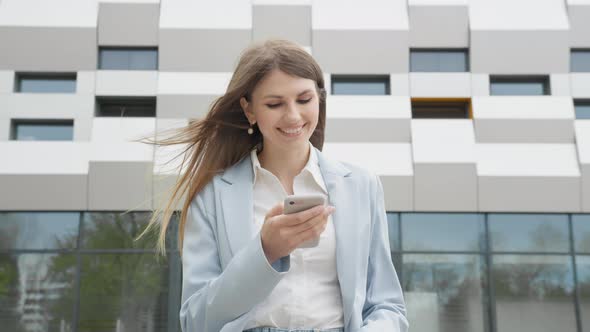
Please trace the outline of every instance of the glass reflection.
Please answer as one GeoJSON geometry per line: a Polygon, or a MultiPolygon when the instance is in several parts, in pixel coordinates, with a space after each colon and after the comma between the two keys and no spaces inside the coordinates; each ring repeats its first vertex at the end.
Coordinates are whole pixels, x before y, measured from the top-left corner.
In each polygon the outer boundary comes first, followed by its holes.
{"type": "Polygon", "coordinates": [[[534,255],[493,255],[492,278],[496,301],[497,330],[501,332],[514,331],[576,331],[575,312],[573,294],[573,274],[571,266],[571,257],[548,255],[544,256],[534,255]]]}
{"type": "Polygon", "coordinates": [[[144,49],[136,48],[138,49],[117,48],[111,49],[107,48],[100,50],[99,59],[99,69],[108,70],[157,70],[157,57],[158,53],[157,49],[144,49]]]}
{"type": "Polygon", "coordinates": [[[479,255],[408,254],[404,254],[403,259],[403,285],[409,320],[412,326],[412,331],[423,332],[463,332],[484,331],[484,311],[482,290],[483,272],[482,260],[479,255]]]}
{"type": "Polygon", "coordinates": [[[410,67],[412,72],[463,72],[468,71],[467,56],[467,52],[463,50],[428,51],[424,50],[412,50],[410,56],[410,67]]]}
{"type": "Polygon", "coordinates": [[[390,247],[390,251],[400,251],[399,242],[399,215],[396,213],[387,212],[388,231],[390,247]]]}
{"type": "Polygon", "coordinates": [[[576,258],[577,274],[579,294],[580,310],[582,325],[582,331],[590,331],[590,256],[586,256],[578,255],[576,258]]]}
{"type": "Polygon", "coordinates": [[[590,215],[582,214],[573,214],[572,217],[573,227],[574,247],[576,252],[583,253],[590,253],[590,215]]]}
{"type": "Polygon", "coordinates": [[[480,251],[484,245],[484,222],[483,215],[467,213],[401,213],[403,250],[420,251],[480,251]]]}
{"type": "Polygon", "coordinates": [[[18,255],[0,255],[0,324],[2,331],[29,332],[42,332],[57,331],[61,332],[72,331],[72,321],[75,295],[74,286],[76,256],[68,254],[22,254],[18,255]]]}
{"type": "MultiPolygon", "coordinates": [[[[136,242],[135,238],[144,230],[148,223],[151,216],[151,212],[113,213],[83,213],[82,217],[83,223],[83,229],[81,237],[81,247],[84,249],[143,249],[150,250],[154,249],[157,239],[157,230],[153,229],[136,242]]],[[[169,230],[167,238],[167,248],[173,248],[173,240],[176,235],[175,228],[169,230]]],[[[176,219],[176,215],[173,215],[172,221],[169,227],[175,227],[176,219]]]]}
{"type": "Polygon", "coordinates": [[[568,218],[566,214],[507,214],[489,214],[488,218],[492,251],[499,252],[513,251],[520,252],[569,252],[569,243],[568,218]]]}
{"type": "Polygon", "coordinates": [[[13,213],[0,213],[0,250],[17,249],[67,249],[76,248],[77,244],[77,239],[79,219],[79,213],[43,212],[15,212],[13,213]]]}
{"type": "Polygon", "coordinates": [[[166,261],[160,258],[158,262],[153,254],[104,254],[100,255],[82,255],[80,294],[80,317],[78,331],[166,331],[168,322],[168,266],[166,261]]]}

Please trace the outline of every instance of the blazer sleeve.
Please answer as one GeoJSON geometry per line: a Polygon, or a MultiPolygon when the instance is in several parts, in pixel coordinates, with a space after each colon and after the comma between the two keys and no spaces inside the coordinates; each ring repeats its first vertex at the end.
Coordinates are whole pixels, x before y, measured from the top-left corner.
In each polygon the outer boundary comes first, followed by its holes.
{"type": "Polygon", "coordinates": [[[262,246],[260,233],[256,234],[241,250],[234,255],[223,271],[220,262],[214,217],[206,210],[203,198],[199,192],[191,203],[185,227],[182,255],[182,262],[183,274],[181,307],[179,315],[182,332],[218,332],[228,323],[251,310],[255,305],[265,299],[287,272],[290,266],[289,255],[276,261],[271,265],[266,258],[262,246]]]}
{"type": "Polygon", "coordinates": [[[377,175],[373,175],[373,187],[371,227],[371,239],[366,290],[366,300],[362,311],[363,325],[359,331],[366,332],[407,332],[409,325],[406,316],[406,309],[401,287],[391,257],[386,213],[384,203],[382,183],[377,175]]]}

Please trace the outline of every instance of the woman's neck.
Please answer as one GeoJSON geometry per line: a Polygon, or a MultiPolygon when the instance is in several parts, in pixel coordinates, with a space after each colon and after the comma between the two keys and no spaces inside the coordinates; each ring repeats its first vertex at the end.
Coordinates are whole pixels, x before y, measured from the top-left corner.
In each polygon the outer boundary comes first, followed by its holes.
{"type": "Polygon", "coordinates": [[[279,149],[272,146],[264,146],[263,150],[258,156],[261,166],[275,175],[282,182],[292,182],[295,176],[300,173],[308,161],[311,151],[310,145],[308,142],[307,144],[299,146],[295,149],[279,149]]]}

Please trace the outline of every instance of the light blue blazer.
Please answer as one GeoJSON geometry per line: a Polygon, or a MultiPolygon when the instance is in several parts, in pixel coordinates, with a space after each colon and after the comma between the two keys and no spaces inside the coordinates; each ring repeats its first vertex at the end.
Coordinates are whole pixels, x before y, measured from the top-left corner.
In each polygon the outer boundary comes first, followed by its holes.
{"type": "MultiPolygon", "coordinates": [[[[249,153],[245,158],[214,177],[192,201],[187,217],[182,254],[183,278],[180,317],[182,332],[241,332],[254,314],[253,308],[267,297],[290,268],[290,256],[283,257],[269,265],[262,248],[260,234],[255,228],[253,220],[253,170],[249,153]]],[[[379,177],[359,167],[329,159],[313,146],[317,153],[320,169],[328,191],[329,203],[337,208],[332,215],[336,235],[337,273],[342,295],[345,332],[395,332],[408,330],[404,297],[391,258],[382,186],[379,177]]]]}

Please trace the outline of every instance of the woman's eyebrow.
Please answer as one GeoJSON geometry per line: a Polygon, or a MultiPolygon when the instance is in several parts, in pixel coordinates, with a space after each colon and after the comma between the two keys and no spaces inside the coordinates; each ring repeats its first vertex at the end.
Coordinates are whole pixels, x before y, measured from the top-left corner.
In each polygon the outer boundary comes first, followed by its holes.
{"type": "MultiPolygon", "coordinates": [[[[267,95],[262,98],[282,98],[282,96],[278,95],[267,95]]],[[[308,92],[312,91],[311,89],[307,89],[303,91],[298,94],[298,96],[300,96],[308,92]]]]}

